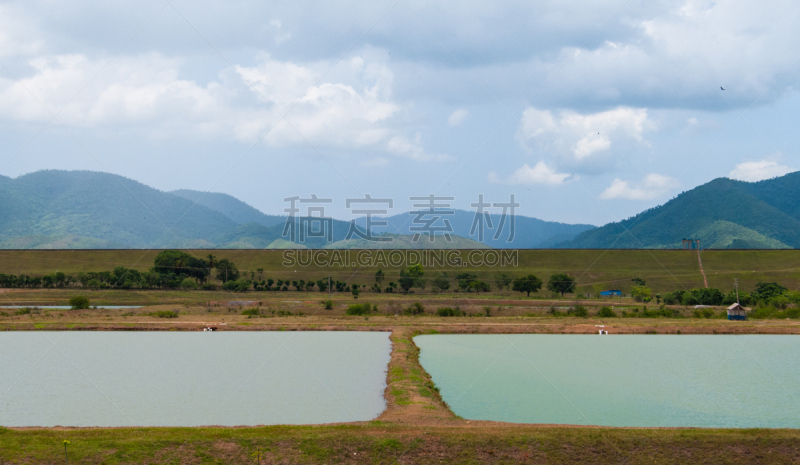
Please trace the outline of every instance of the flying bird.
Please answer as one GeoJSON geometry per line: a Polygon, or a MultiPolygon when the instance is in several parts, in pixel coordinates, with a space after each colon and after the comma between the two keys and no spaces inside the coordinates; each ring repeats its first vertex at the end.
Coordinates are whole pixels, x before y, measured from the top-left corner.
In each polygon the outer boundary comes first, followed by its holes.
{"type": "Polygon", "coordinates": [[[724,91],[725,90],[726,90],[724,87],[720,86],[720,89],[724,91]]]}

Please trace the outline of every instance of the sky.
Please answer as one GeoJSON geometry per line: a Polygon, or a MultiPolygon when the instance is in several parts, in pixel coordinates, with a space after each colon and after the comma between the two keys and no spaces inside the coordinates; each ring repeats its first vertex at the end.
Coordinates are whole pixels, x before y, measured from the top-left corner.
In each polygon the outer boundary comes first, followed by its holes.
{"type": "Polygon", "coordinates": [[[520,205],[516,213],[548,220],[599,225],[629,217],[720,176],[755,182],[800,169],[799,130],[800,3],[789,1],[505,1],[374,0],[325,2],[232,0],[224,2],[170,0],[52,2],[29,0],[0,2],[0,175],[13,177],[43,169],[90,170],[119,174],[165,191],[183,188],[228,193],[269,214],[282,214],[289,196],[329,198],[325,214],[347,220],[355,217],[345,200],[365,197],[394,199],[389,215],[411,210],[413,198],[434,194],[456,208],[469,210],[481,193],[488,202],[508,202],[512,193],[520,205]]]}

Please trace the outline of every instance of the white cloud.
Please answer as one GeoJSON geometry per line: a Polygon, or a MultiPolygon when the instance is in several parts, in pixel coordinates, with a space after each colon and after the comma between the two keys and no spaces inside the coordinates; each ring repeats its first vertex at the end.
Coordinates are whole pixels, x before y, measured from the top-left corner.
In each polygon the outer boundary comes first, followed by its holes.
{"type": "Polygon", "coordinates": [[[624,181],[618,178],[614,179],[611,184],[600,196],[601,199],[651,200],[667,194],[671,190],[680,186],[680,184],[676,179],[655,173],[650,173],[642,181],[635,183],[624,181]]]}
{"type": "Polygon", "coordinates": [[[562,184],[572,176],[567,173],[559,173],[547,166],[545,162],[539,161],[532,169],[527,163],[519,168],[506,180],[501,180],[495,172],[490,172],[488,178],[489,182],[498,183],[531,185],[535,184],[556,185],[562,184]]]}
{"type": "Polygon", "coordinates": [[[454,127],[462,124],[468,115],[469,111],[465,109],[457,109],[452,112],[448,118],[448,122],[449,126],[454,127]]]}
{"type": "Polygon", "coordinates": [[[729,174],[728,178],[751,182],[755,182],[780,176],[782,176],[795,170],[785,165],[780,165],[777,161],[764,160],[739,163],[729,174]]]}
{"type": "Polygon", "coordinates": [[[221,137],[252,143],[263,137],[263,142],[273,146],[304,145],[350,149],[370,148],[418,160],[438,159],[442,157],[426,153],[421,135],[410,137],[394,126],[394,118],[402,109],[392,98],[392,71],[379,59],[368,55],[351,58],[330,74],[330,64],[322,62],[302,64],[265,58],[256,66],[235,66],[233,71],[224,71],[216,79],[204,85],[181,77],[181,61],[157,54],[138,56],[119,56],[113,60],[83,89],[84,84],[105,64],[105,60],[94,60],[84,55],[60,55],[37,58],[30,61],[33,72],[17,81],[0,76],[0,118],[17,122],[44,122],[64,106],[57,118],[66,125],[117,131],[143,131],[153,137],[221,137]]]}
{"type": "Polygon", "coordinates": [[[643,133],[653,127],[646,109],[619,107],[606,111],[588,114],[582,114],[569,110],[564,110],[555,114],[548,110],[540,110],[530,107],[523,112],[517,135],[518,140],[525,146],[532,141],[536,141],[544,149],[553,152],[568,163],[579,164],[586,161],[600,153],[609,151],[613,143],[623,140],[632,140],[644,143],[643,133]]]}

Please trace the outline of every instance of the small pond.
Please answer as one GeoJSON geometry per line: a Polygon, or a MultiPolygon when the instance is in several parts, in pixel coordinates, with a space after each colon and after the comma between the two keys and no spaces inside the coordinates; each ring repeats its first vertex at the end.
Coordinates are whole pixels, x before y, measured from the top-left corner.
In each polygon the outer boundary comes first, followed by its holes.
{"type": "Polygon", "coordinates": [[[775,335],[607,335],[425,335],[414,338],[421,351],[420,360],[455,413],[469,419],[525,423],[599,425],[612,426],[656,426],[800,428],[800,337],[775,335]]]}
{"type": "Polygon", "coordinates": [[[164,426],[306,424],[372,420],[385,409],[384,391],[391,346],[387,332],[0,332],[0,426],[164,426]]]}

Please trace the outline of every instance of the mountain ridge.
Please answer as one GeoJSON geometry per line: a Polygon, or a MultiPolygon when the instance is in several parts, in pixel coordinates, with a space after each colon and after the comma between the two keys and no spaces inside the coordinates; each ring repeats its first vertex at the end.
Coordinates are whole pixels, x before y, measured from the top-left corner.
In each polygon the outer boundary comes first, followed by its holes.
{"type": "Polygon", "coordinates": [[[683,238],[699,238],[703,248],[725,248],[732,247],[737,238],[731,236],[733,230],[748,238],[739,240],[756,248],[800,248],[800,187],[800,171],[780,177],[752,183],[724,178],[718,178],[680,194],[662,205],[649,209],[630,218],[581,233],[571,240],[558,243],[557,248],[679,248],[683,238]],[[716,242],[710,238],[719,236],[720,241],[716,242]],[[713,242],[704,242],[700,235],[713,242]],[[729,225],[735,225],[741,229],[733,228],[729,225]]]}
{"type": "MultiPolygon", "coordinates": [[[[282,237],[286,216],[266,214],[228,194],[203,192],[185,189],[169,192],[159,190],[129,178],[109,173],[89,171],[42,170],[12,178],[0,175],[0,248],[250,248],[285,247],[282,237]]],[[[595,227],[590,225],[570,225],[517,216],[517,236],[512,244],[505,243],[506,234],[494,242],[492,238],[493,230],[487,230],[484,244],[493,247],[530,248],[562,236],[574,237],[576,233],[595,227]]],[[[476,247],[478,243],[468,237],[474,213],[457,210],[453,218],[454,236],[460,237],[458,243],[476,247]]],[[[355,245],[341,242],[350,230],[351,222],[332,219],[332,241],[339,247],[351,247],[355,245]]],[[[321,248],[329,245],[325,238],[311,237],[297,247],[321,248]]],[[[408,220],[409,216],[405,213],[389,217],[390,221],[408,220]]],[[[401,241],[404,247],[414,243],[404,237],[401,241]]],[[[396,232],[373,230],[374,235],[396,232]]],[[[493,215],[494,224],[498,224],[499,216],[493,215]]]]}

